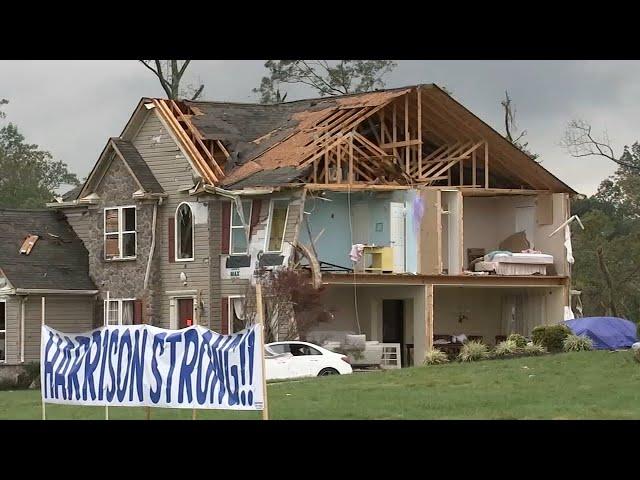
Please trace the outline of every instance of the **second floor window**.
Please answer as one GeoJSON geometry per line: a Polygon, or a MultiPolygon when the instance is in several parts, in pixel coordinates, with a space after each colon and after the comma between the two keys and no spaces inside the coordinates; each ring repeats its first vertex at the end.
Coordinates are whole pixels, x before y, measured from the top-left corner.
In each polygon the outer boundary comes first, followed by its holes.
{"type": "Polygon", "coordinates": [[[176,260],[188,261],[194,259],[194,238],[193,215],[191,208],[187,203],[182,203],[178,208],[176,212],[176,224],[175,228],[176,232],[176,260]]]}
{"type": "Polygon", "coordinates": [[[272,200],[270,207],[269,224],[266,249],[267,252],[281,252],[284,236],[288,213],[289,200],[272,200]]]}
{"type": "Polygon", "coordinates": [[[135,206],[122,207],[106,208],[104,211],[104,231],[105,259],[109,260],[126,259],[134,259],[136,255],[137,242],[136,235],[136,210],[135,206]]]}
{"type": "MultiPolygon", "coordinates": [[[[236,207],[235,203],[232,203],[232,210],[230,230],[230,254],[246,254],[248,250],[248,243],[246,231],[240,215],[236,207]]],[[[244,220],[248,223],[251,216],[252,201],[243,201],[242,205],[244,220]]]]}

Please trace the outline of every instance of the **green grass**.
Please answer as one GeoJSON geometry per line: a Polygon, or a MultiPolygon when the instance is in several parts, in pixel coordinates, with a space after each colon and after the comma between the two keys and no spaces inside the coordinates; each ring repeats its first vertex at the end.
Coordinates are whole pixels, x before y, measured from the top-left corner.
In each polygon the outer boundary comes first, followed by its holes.
{"type": "MultiPolygon", "coordinates": [[[[615,352],[591,351],[502,360],[490,360],[467,364],[457,363],[344,376],[333,376],[270,384],[268,388],[271,418],[276,419],[640,419],[640,364],[634,361],[630,351],[615,352]]],[[[42,418],[39,391],[0,391],[0,419],[37,419],[42,418]]],[[[47,404],[48,419],[104,419],[104,408],[55,405],[47,404]]],[[[260,419],[260,412],[241,412],[198,410],[198,419],[260,419]]],[[[144,408],[111,407],[110,419],[145,419],[144,408]]],[[[191,419],[191,411],[153,408],[152,419],[191,419]]]]}

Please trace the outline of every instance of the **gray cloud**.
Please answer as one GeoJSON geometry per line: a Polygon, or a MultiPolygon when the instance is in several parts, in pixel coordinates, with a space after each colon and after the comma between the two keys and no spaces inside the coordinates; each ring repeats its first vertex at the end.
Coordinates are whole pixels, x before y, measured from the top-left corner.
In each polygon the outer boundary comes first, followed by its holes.
{"type": "MultiPolygon", "coordinates": [[[[398,67],[387,79],[387,87],[433,82],[452,90],[455,98],[499,131],[503,131],[500,101],[508,89],[516,106],[518,127],[526,130],[530,148],[539,154],[545,167],[580,192],[593,193],[600,181],[615,170],[615,165],[600,158],[573,159],[559,145],[566,122],[574,118],[582,118],[591,122],[597,131],[606,130],[618,150],[640,137],[637,133],[638,122],[634,100],[640,92],[640,61],[468,61],[400,61],[398,67]]],[[[121,61],[0,61],[0,96],[11,100],[5,108],[7,120],[16,123],[29,142],[36,143],[70,165],[71,169],[81,176],[87,175],[109,137],[120,133],[141,96],[162,96],[163,92],[154,76],[134,60],[121,61]]],[[[186,83],[196,84],[201,81],[206,85],[204,99],[251,102],[257,99],[251,91],[265,72],[262,61],[192,61],[186,83]]],[[[307,87],[289,88],[289,99],[315,96],[307,87]]]]}

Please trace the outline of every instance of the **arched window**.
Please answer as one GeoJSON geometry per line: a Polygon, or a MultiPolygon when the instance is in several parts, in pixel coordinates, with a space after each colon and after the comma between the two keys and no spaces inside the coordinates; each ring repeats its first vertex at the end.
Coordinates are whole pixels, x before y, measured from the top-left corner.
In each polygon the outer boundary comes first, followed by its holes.
{"type": "Polygon", "coordinates": [[[194,259],[194,238],[193,215],[191,208],[188,203],[183,203],[178,206],[175,217],[176,245],[176,260],[180,260],[185,261],[194,259]]]}

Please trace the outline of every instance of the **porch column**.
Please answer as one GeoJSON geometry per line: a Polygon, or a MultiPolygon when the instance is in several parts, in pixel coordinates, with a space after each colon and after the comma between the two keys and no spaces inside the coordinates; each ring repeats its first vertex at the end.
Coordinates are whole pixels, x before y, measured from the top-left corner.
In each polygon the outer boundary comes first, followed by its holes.
{"type": "Polygon", "coordinates": [[[426,352],[433,348],[433,309],[434,289],[433,284],[426,284],[422,290],[421,294],[416,295],[414,305],[414,362],[415,366],[423,364],[426,352]]]}

